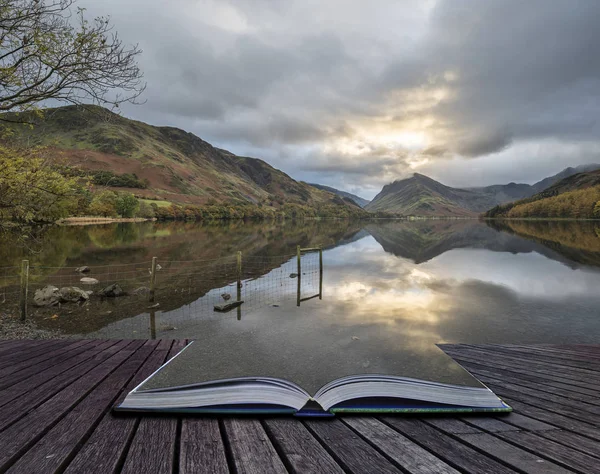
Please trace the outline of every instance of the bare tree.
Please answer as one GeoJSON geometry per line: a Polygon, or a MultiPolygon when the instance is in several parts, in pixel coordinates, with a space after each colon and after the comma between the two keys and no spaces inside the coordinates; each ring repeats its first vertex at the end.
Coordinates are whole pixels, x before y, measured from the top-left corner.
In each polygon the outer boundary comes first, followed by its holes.
{"type": "Polygon", "coordinates": [[[0,0],[0,112],[33,110],[40,102],[51,99],[72,104],[92,103],[113,108],[125,102],[135,103],[145,88],[143,76],[136,60],[141,51],[137,45],[127,47],[113,30],[108,17],[98,17],[89,22],[85,17],[85,9],[74,7],[76,0],[0,0]]]}

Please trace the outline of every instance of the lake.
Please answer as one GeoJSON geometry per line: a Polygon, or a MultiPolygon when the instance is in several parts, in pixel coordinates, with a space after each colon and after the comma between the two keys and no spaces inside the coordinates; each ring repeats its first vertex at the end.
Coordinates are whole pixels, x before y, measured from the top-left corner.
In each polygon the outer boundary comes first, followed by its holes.
{"type": "MultiPolygon", "coordinates": [[[[22,258],[30,258],[30,295],[50,283],[58,287],[74,285],[94,291],[116,281],[129,295],[118,298],[99,298],[93,295],[86,304],[66,303],[49,308],[35,308],[29,300],[29,315],[42,328],[59,329],[70,335],[103,338],[206,338],[236,341],[236,334],[254,334],[255,344],[274,345],[285,334],[309,334],[316,347],[330,344],[332,350],[354,350],[365,341],[374,340],[382,355],[396,347],[420,353],[433,350],[438,343],[597,343],[600,332],[600,222],[534,221],[482,222],[474,220],[372,221],[326,221],[208,224],[147,222],[37,229],[26,241],[4,235],[0,251],[4,263],[0,269],[0,309],[15,311],[18,304],[17,272],[22,258]],[[322,299],[315,297],[302,302],[298,308],[297,244],[304,248],[323,247],[322,299]],[[242,307],[223,314],[213,311],[214,304],[237,299],[237,251],[242,251],[242,307]],[[156,256],[160,269],[157,273],[155,302],[148,302],[151,259],[156,256]],[[99,284],[85,288],[78,282],[82,276],[98,278],[99,284]],[[83,276],[74,269],[85,264],[92,271],[83,276]]],[[[302,255],[301,299],[319,295],[319,253],[312,252],[302,255]]]]}

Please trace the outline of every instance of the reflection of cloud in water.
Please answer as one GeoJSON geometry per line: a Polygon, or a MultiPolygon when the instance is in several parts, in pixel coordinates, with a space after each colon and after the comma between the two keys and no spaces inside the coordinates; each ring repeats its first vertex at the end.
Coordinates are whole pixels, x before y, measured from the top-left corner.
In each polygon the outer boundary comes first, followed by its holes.
{"type": "MultiPolygon", "coordinates": [[[[359,336],[361,345],[376,341],[383,353],[391,353],[399,347],[419,353],[435,351],[434,344],[444,342],[548,343],[573,342],[593,342],[600,332],[600,319],[596,316],[600,302],[600,272],[592,267],[572,268],[537,252],[513,254],[496,249],[492,250],[467,248],[448,250],[421,264],[384,252],[376,240],[371,236],[325,251],[324,297],[322,301],[314,300],[303,303],[299,310],[287,308],[286,302],[295,300],[295,280],[287,278],[294,269],[294,258],[274,271],[286,276],[283,287],[278,286],[274,297],[269,296],[270,276],[257,279],[244,290],[256,292],[244,307],[242,321],[237,321],[234,313],[215,315],[207,304],[210,314],[202,314],[200,302],[160,315],[160,324],[179,328],[168,332],[157,331],[157,337],[201,337],[207,330],[206,324],[234,332],[253,323],[258,331],[261,324],[277,324],[296,334],[306,334],[307,330],[320,329],[334,339],[339,338],[339,350],[352,349],[352,336],[359,336]],[[260,305],[264,302],[281,303],[281,308],[266,308],[260,305]],[[290,311],[295,315],[286,319],[290,311]]],[[[126,322],[114,324],[112,330],[117,332],[126,322]]],[[[511,237],[511,245],[515,246],[515,237],[511,237]]],[[[146,325],[147,318],[138,320],[146,325]]]]}

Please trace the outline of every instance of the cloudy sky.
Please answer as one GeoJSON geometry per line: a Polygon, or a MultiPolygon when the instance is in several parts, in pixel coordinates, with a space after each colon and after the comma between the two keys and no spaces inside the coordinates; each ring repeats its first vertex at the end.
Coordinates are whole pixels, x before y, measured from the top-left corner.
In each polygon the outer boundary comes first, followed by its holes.
{"type": "Polygon", "coordinates": [[[237,154],[262,158],[297,179],[326,184],[371,198],[387,183],[419,171],[452,186],[470,186],[511,182],[534,182],[567,166],[600,161],[600,27],[600,2],[591,0],[105,0],[79,0],[91,15],[110,15],[121,37],[145,50],[140,60],[148,85],[145,105],[124,107],[124,115],[158,125],[178,126],[237,154]]]}

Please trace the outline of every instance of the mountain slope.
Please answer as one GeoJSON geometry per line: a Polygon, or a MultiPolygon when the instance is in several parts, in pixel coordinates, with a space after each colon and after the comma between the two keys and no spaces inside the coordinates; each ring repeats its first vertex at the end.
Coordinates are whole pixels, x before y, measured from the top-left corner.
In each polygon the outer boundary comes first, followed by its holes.
{"type": "Polygon", "coordinates": [[[452,188],[444,185],[426,176],[416,173],[412,177],[404,180],[396,181],[383,187],[382,191],[365,207],[367,211],[382,211],[405,215],[434,216],[448,216],[467,217],[477,215],[472,205],[479,197],[477,193],[471,191],[452,188]]]}
{"type": "Polygon", "coordinates": [[[579,173],[591,172],[600,169],[600,164],[588,164],[575,167],[569,167],[565,169],[553,176],[544,179],[532,185],[535,193],[539,193],[544,190],[548,188],[554,184],[564,179],[579,173]]]}
{"type": "Polygon", "coordinates": [[[309,185],[321,190],[333,193],[343,198],[348,198],[355,202],[359,207],[364,208],[370,202],[366,199],[360,197],[356,195],[327,186],[313,183],[308,183],[309,185]]]}
{"type": "Polygon", "coordinates": [[[600,169],[600,165],[591,164],[566,169],[555,175],[544,179],[533,185],[513,183],[480,187],[466,188],[462,189],[449,187],[423,175],[416,173],[410,178],[394,182],[385,186],[382,190],[365,208],[369,211],[381,211],[406,215],[431,216],[473,216],[503,204],[528,198],[565,178],[571,177],[582,170],[600,169]]]}
{"type": "Polygon", "coordinates": [[[600,218],[600,170],[576,174],[563,179],[537,194],[531,197],[495,207],[485,213],[485,217],[496,218],[520,218],[527,217],[554,218],[558,217],[565,218],[600,218]]]}
{"type": "MultiPolygon", "coordinates": [[[[158,127],[125,118],[100,107],[90,106],[84,107],[70,106],[43,110],[43,118],[38,120],[31,114],[5,114],[3,118],[36,121],[34,126],[4,123],[0,125],[2,136],[6,137],[8,131],[11,140],[50,147],[54,159],[88,172],[106,172],[118,178],[126,173],[143,183],[133,191],[139,196],[160,199],[183,204],[218,204],[225,203],[234,205],[253,204],[277,208],[287,203],[299,204],[312,207],[329,206],[341,206],[347,209],[356,209],[354,205],[333,194],[294,180],[288,175],[259,159],[237,156],[225,150],[218,149],[195,135],[173,127],[158,127]]],[[[110,186],[120,179],[109,180],[106,185],[110,186]]]]}

